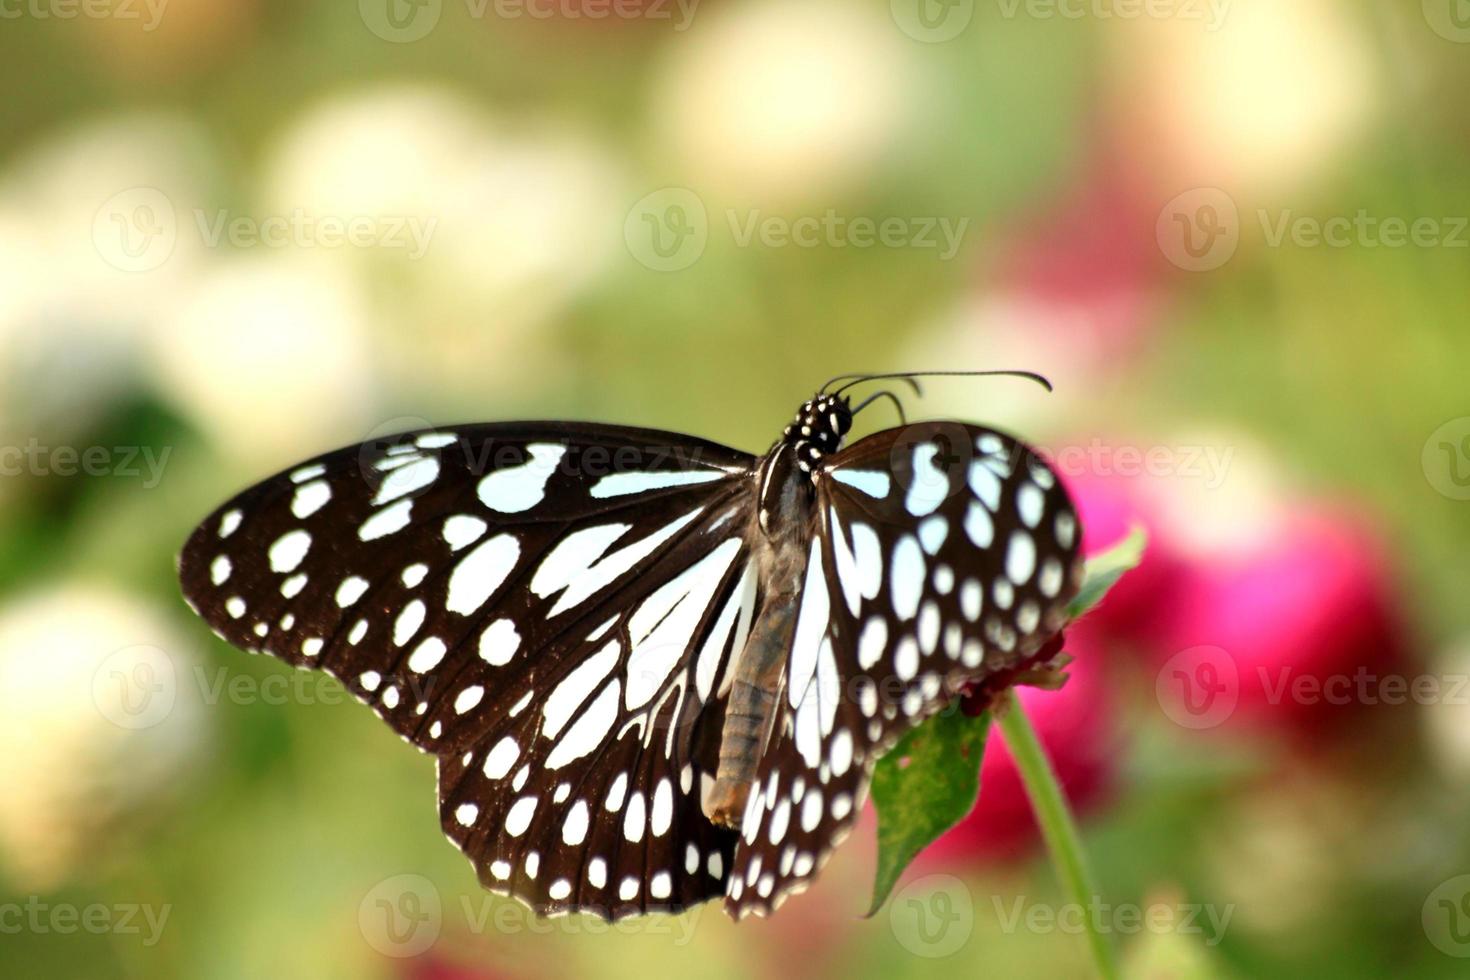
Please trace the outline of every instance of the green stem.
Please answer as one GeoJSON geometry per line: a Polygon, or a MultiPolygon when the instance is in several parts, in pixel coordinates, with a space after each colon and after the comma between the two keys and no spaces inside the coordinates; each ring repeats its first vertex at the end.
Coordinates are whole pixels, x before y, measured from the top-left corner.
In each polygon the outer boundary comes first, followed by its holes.
{"type": "MultiPolygon", "coordinates": [[[[1055,868],[1072,901],[1084,909],[1092,908],[1098,894],[1075,822],[1052,767],[1014,692],[1010,690],[1000,712],[1000,725],[1008,747],[1021,776],[1055,868]]],[[[1083,916],[1087,939],[1098,975],[1105,980],[1115,980],[1119,975],[1114,950],[1106,937],[1099,932],[1092,916],[1083,916]]]]}

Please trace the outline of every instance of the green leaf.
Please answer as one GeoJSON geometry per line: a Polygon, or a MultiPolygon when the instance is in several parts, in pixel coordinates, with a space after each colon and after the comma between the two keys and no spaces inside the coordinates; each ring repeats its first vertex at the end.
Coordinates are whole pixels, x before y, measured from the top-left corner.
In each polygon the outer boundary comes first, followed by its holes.
{"type": "MultiPolygon", "coordinates": [[[[963,715],[957,702],[909,732],[875,766],[870,789],[879,819],[877,869],[869,917],[880,910],[909,864],[926,847],[966,816],[975,807],[979,792],[979,770],[991,721],[988,713],[972,718],[963,715]]],[[[1141,561],[1147,540],[1144,530],[1136,528],[1123,541],[1087,562],[1083,586],[1069,607],[1069,619],[1074,619],[1097,606],[1121,576],[1141,561]]]]}
{"type": "Polygon", "coordinates": [[[1141,527],[1135,527],[1128,536],[1107,551],[1087,560],[1084,581],[1080,591],[1068,607],[1069,620],[1074,620],[1097,606],[1122,576],[1141,562],[1147,543],[1147,534],[1141,527]]]}
{"type": "Polygon", "coordinates": [[[972,718],[958,710],[958,702],[907,733],[875,766],[870,789],[879,815],[877,870],[869,916],[880,910],[905,869],[917,854],[973,810],[979,794],[979,769],[991,720],[988,713],[972,718]]]}

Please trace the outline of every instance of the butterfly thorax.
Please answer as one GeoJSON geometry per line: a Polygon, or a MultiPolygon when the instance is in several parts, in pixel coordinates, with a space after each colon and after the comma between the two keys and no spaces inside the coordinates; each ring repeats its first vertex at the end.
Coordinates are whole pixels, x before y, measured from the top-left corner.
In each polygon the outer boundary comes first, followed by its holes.
{"type": "Polygon", "coordinates": [[[714,785],[703,806],[707,816],[717,824],[739,828],[762,751],[770,737],[795,626],[798,603],[806,568],[814,498],[811,472],[823,457],[838,450],[852,420],[846,399],[822,395],[803,406],[796,418],[761,463],[759,525],[752,529],[753,548],[763,600],[744,648],[738,652],[720,741],[719,764],[714,785]]]}
{"type": "MultiPolygon", "coordinates": [[[[795,483],[810,497],[812,472],[824,457],[840,450],[845,436],[852,424],[852,414],[849,401],[845,397],[821,394],[803,404],[762,462],[759,479],[759,519],[761,529],[768,535],[773,534],[773,516],[781,507],[780,496],[795,483]]],[[[800,520],[803,515],[790,515],[800,520]]]]}

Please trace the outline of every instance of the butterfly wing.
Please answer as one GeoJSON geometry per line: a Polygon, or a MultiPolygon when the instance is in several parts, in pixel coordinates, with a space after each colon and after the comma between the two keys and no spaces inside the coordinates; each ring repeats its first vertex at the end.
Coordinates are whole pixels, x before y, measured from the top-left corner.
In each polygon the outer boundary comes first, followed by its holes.
{"type": "Polygon", "coordinates": [[[1041,649],[1065,622],[1065,609],[1080,584],[1079,529],[1075,509],[1053,471],[1023,444],[997,431],[953,423],[931,423],[878,433],[829,458],[817,468],[815,524],[778,718],[751,791],[727,888],[727,908],[735,915],[770,913],[787,895],[804,890],[832,850],[848,833],[865,799],[873,764],[902,734],[949,703],[965,684],[1018,664],[1041,649]]]}
{"type": "Polygon", "coordinates": [[[419,432],[333,452],[263,482],[225,504],[193,533],[179,560],[185,598],[224,640],[332,674],[414,746],[439,756],[441,819],[448,837],[470,857],[486,887],[521,898],[543,915],[580,909],[607,917],[656,909],[677,910],[722,892],[733,836],[704,819],[697,795],[716,765],[721,681],[757,607],[757,582],[746,542],[754,458],[702,440],[657,431],[562,423],[522,423],[419,432]]]}

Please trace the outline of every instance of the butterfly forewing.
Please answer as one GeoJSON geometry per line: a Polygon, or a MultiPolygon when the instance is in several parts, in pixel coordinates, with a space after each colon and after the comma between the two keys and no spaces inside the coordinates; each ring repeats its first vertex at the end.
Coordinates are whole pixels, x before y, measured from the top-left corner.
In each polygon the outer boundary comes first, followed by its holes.
{"type": "Polygon", "coordinates": [[[734,836],[705,821],[697,801],[718,752],[719,689],[757,606],[758,586],[747,543],[754,459],[703,440],[646,430],[553,423],[524,423],[416,433],[334,452],[261,483],[223,506],[192,535],[181,556],[180,575],[189,602],[228,642],[332,673],[413,744],[440,757],[441,811],[446,833],[472,858],[485,885],[521,898],[543,913],[579,909],[603,915],[683,907],[721,892],[734,836]]]}
{"type": "Polygon", "coordinates": [[[1037,652],[1064,622],[1066,605],[1078,588],[1080,531],[1072,503],[1051,468],[1015,439],[992,430],[953,423],[934,423],[878,433],[827,459],[816,471],[815,526],[778,718],[752,789],[726,893],[733,914],[770,912],[785,896],[803,889],[851,827],[865,798],[873,763],[900,735],[950,702],[965,683],[1015,665],[1037,652]]]}

